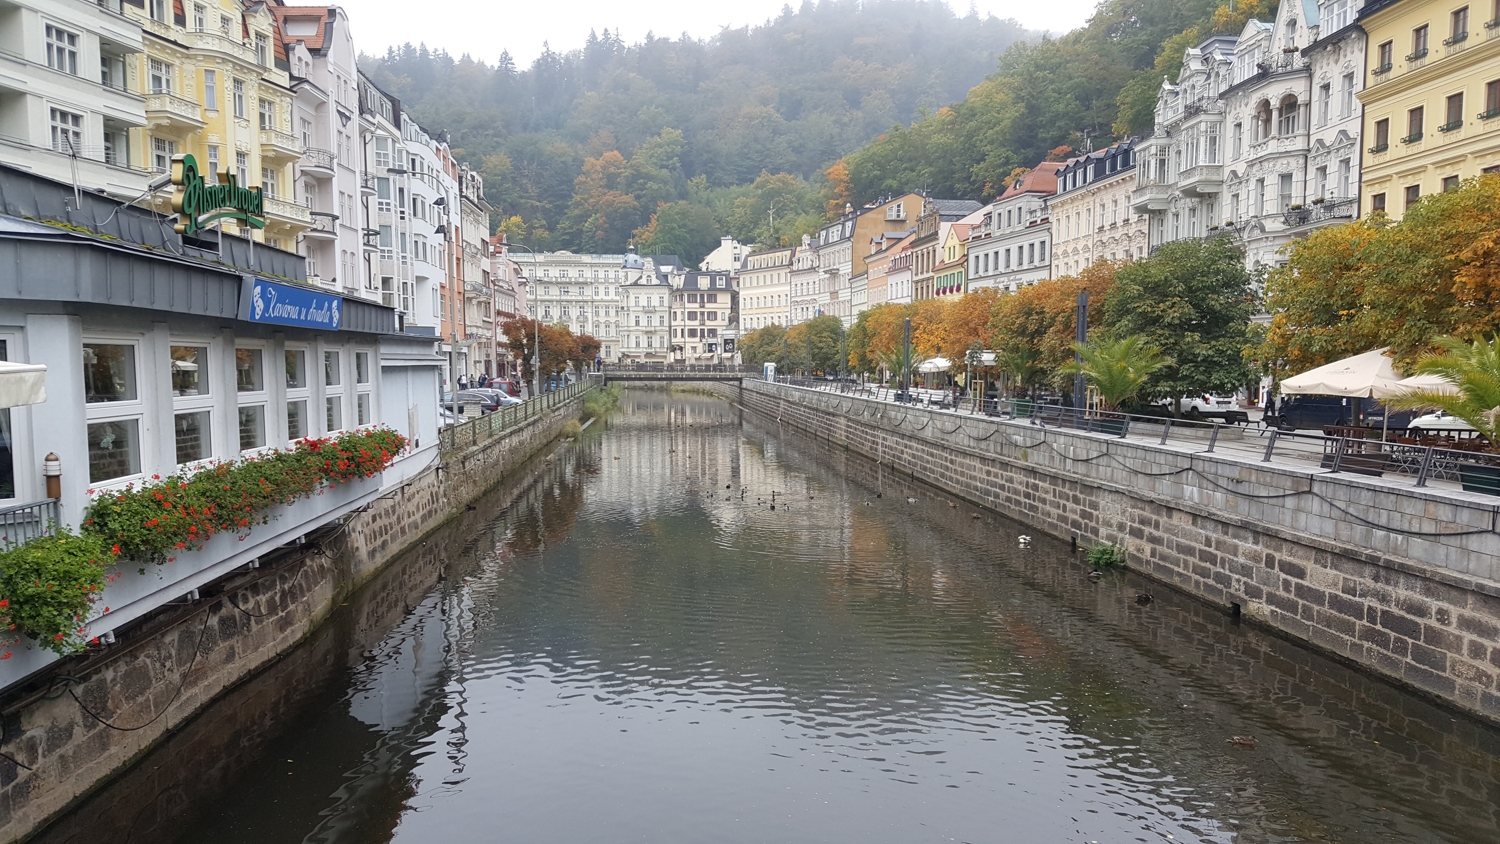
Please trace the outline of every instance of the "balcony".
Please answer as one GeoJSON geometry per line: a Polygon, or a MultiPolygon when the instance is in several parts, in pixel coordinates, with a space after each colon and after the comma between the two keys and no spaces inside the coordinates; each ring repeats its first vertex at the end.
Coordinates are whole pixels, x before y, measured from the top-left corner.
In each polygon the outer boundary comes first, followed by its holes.
{"type": "Polygon", "coordinates": [[[1139,187],[1132,191],[1131,198],[1131,211],[1138,214],[1154,211],[1164,211],[1169,207],[1173,186],[1166,184],[1147,184],[1139,187]]]}
{"type": "Polygon", "coordinates": [[[303,175],[322,180],[332,179],[336,173],[336,164],[334,153],[328,150],[310,147],[304,150],[301,158],[300,171],[303,175]]]}
{"type": "Polygon", "coordinates": [[[1305,225],[1313,219],[1313,210],[1309,208],[1293,208],[1283,212],[1282,219],[1283,225],[1289,228],[1293,228],[1305,225]]]}
{"type": "Polygon", "coordinates": [[[1389,143],[1380,143],[1368,148],[1368,152],[1371,154],[1381,154],[1387,152],[1389,148],[1389,143]]]}
{"type": "Polygon", "coordinates": [[[311,210],[304,206],[293,202],[266,196],[264,200],[264,207],[268,220],[303,228],[310,228],[312,224],[311,210]]]}
{"type": "Polygon", "coordinates": [[[293,134],[272,129],[261,129],[259,133],[261,154],[263,161],[268,161],[274,166],[279,166],[299,160],[302,156],[303,148],[300,139],[293,134]]]}
{"type": "Polygon", "coordinates": [[[1322,202],[1315,202],[1312,206],[1312,212],[1313,220],[1318,221],[1345,219],[1354,219],[1358,213],[1358,199],[1342,199],[1322,202]]]}
{"type": "Polygon", "coordinates": [[[1401,139],[1401,144],[1408,145],[1416,143],[1422,140],[1424,136],[1424,133],[1419,131],[1406,136],[1401,139]]]}
{"type": "Polygon", "coordinates": [[[1491,39],[1500,38],[1500,16],[1486,22],[1484,26],[1486,33],[1487,40],[1491,39]]]}
{"type": "Polygon", "coordinates": [[[1496,107],[1485,111],[1478,114],[1477,117],[1480,120],[1490,120],[1500,116],[1500,107],[1496,107]]]}
{"type": "Polygon", "coordinates": [[[1212,164],[1204,164],[1184,169],[1179,175],[1177,181],[1178,185],[1184,193],[1195,193],[1203,195],[1218,195],[1223,187],[1222,165],[1212,164]]]}
{"type": "Polygon", "coordinates": [[[232,57],[247,65],[258,64],[253,47],[241,41],[220,33],[206,31],[194,31],[187,33],[188,44],[200,50],[208,51],[232,57]]]}
{"type": "Polygon", "coordinates": [[[1463,120],[1460,119],[1443,124],[1438,127],[1438,132],[1443,133],[1449,133],[1462,128],[1463,124],[1463,120]]]}
{"type": "Polygon", "coordinates": [[[302,233],[304,239],[322,241],[332,241],[338,239],[337,224],[338,216],[330,212],[316,211],[310,211],[312,227],[302,233]]]}
{"type": "Polygon", "coordinates": [[[371,175],[363,175],[361,179],[360,187],[362,195],[366,197],[375,196],[377,192],[376,178],[371,175]]]}
{"type": "Polygon", "coordinates": [[[202,130],[207,125],[202,117],[202,110],[200,104],[185,97],[167,92],[148,94],[145,107],[147,127],[154,134],[161,134],[182,138],[202,130]]]}
{"type": "Polygon", "coordinates": [[[1469,32],[1465,31],[1457,33],[1443,41],[1445,49],[1445,55],[1452,55],[1460,51],[1464,48],[1469,37],[1469,32]]]}

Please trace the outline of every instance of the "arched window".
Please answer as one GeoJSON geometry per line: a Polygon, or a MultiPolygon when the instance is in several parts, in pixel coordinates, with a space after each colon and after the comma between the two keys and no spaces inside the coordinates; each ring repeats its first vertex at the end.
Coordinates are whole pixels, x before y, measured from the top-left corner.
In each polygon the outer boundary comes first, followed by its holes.
{"type": "Polygon", "coordinates": [[[1295,95],[1288,94],[1281,101],[1279,107],[1278,134],[1284,136],[1298,133],[1298,121],[1299,105],[1295,95]]]}

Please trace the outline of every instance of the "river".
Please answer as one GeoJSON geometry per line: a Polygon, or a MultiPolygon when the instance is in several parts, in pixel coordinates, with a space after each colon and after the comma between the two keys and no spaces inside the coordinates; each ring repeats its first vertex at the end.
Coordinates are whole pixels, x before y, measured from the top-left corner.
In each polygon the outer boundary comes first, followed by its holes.
{"type": "Polygon", "coordinates": [[[1128,573],[1095,580],[1069,546],[916,483],[827,445],[804,441],[707,395],[629,391],[618,414],[532,464],[533,475],[498,491],[395,564],[297,652],[221,700],[39,839],[61,842],[526,842],[1472,842],[1500,840],[1500,733],[1128,573]]]}

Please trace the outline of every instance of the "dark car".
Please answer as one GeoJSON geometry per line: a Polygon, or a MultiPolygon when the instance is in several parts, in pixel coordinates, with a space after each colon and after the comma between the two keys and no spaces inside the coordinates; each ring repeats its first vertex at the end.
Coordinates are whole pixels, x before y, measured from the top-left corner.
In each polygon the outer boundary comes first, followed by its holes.
{"type": "Polygon", "coordinates": [[[1389,422],[1385,420],[1386,408],[1375,399],[1313,395],[1282,396],[1271,419],[1280,421],[1283,427],[1304,430],[1319,430],[1328,426],[1381,427],[1384,422],[1391,429],[1405,428],[1414,416],[1410,411],[1391,412],[1389,422]]]}

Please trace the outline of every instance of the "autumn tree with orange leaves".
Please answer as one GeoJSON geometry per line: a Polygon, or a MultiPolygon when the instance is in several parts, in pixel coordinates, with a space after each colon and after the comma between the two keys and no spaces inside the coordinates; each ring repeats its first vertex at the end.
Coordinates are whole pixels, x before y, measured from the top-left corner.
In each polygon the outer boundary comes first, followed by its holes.
{"type": "Polygon", "coordinates": [[[1425,197],[1394,224],[1380,216],[1320,230],[1290,246],[1287,264],[1270,272],[1266,280],[1267,306],[1273,318],[1262,343],[1247,353],[1280,379],[1344,357],[1385,346],[1393,348],[1398,365],[1409,365],[1432,348],[1435,337],[1449,335],[1472,340],[1500,332],[1500,175],[1489,175],[1464,181],[1457,190],[1425,197]]]}

